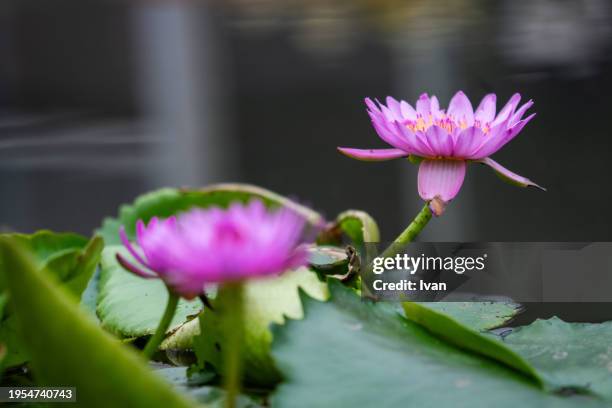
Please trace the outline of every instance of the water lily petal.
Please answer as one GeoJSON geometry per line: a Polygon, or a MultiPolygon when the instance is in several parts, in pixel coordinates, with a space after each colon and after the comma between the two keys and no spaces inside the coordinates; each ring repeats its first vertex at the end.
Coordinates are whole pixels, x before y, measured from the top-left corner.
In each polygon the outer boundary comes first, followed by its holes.
{"type": "Polygon", "coordinates": [[[395,116],[395,120],[400,120],[400,121],[404,119],[402,114],[401,113],[400,105],[398,101],[392,97],[391,96],[387,96],[386,101],[387,106],[395,116]]]}
{"type": "Polygon", "coordinates": [[[383,104],[378,103],[380,104],[380,108],[383,114],[388,121],[400,121],[402,120],[401,116],[396,115],[396,113],[392,110],[383,104]]]}
{"type": "Polygon", "coordinates": [[[491,155],[499,150],[505,143],[511,132],[511,130],[506,128],[505,122],[497,126],[490,131],[483,140],[483,143],[465,157],[471,159],[480,159],[491,155]]]}
{"type": "Polygon", "coordinates": [[[434,156],[451,157],[453,150],[453,141],[452,137],[446,130],[434,125],[427,129],[425,134],[429,145],[433,151],[434,156]]]}
{"type": "Polygon", "coordinates": [[[410,154],[400,149],[360,149],[352,148],[338,147],[337,149],[343,154],[351,158],[364,161],[383,161],[390,160],[403,157],[406,157],[410,154]]]}
{"type": "Polygon", "coordinates": [[[138,267],[134,265],[125,259],[121,254],[117,253],[116,258],[119,264],[126,270],[136,275],[146,279],[154,279],[159,277],[152,273],[146,272],[138,267]]]}
{"type": "Polygon", "coordinates": [[[486,95],[482,100],[474,114],[475,119],[481,122],[481,124],[485,124],[491,122],[495,118],[496,108],[496,95],[492,93],[486,95]]]}
{"type": "Polygon", "coordinates": [[[365,99],[366,106],[368,107],[369,111],[377,113],[382,113],[378,106],[377,105],[371,98],[367,97],[365,99]]]}
{"type": "MultiPolygon", "coordinates": [[[[398,122],[390,122],[383,119],[376,118],[372,115],[372,120],[373,126],[381,139],[389,144],[394,147],[411,153],[411,144],[404,138],[402,133],[398,132],[397,127],[398,122]]],[[[400,127],[404,127],[403,125],[400,127]]]]}
{"type": "Polygon", "coordinates": [[[468,126],[472,126],[474,122],[474,115],[473,108],[468,98],[462,91],[458,91],[453,97],[450,102],[448,108],[447,113],[457,120],[458,122],[462,122],[468,126]]]}
{"type": "Polygon", "coordinates": [[[436,154],[427,141],[426,136],[421,132],[414,132],[403,125],[395,122],[395,128],[398,134],[400,134],[404,140],[406,140],[410,146],[410,148],[406,150],[412,154],[419,156],[425,156],[432,157],[436,154]]]}
{"type": "Polygon", "coordinates": [[[519,93],[515,93],[509,100],[506,104],[500,111],[497,116],[492,123],[491,128],[507,120],[512,115],[521,99],[521,95],[519,93]]]}
{"type": "Polygon", "coordinates": [[[400,104],[400,110],[403,117],[403,118],[411,121],[415,121],[417,118],[416,110],[408,103],[405,101],[401,101],[400,104]]]}
{"type": "Polygon", "coordinates": [[[513,115],[510,121],[510,126],[512,126],[519,122],[526,111],[534,104],[532,100],[529,100],[529,101],[522,105],[513,115]]]}
{"type": "Polygon", "coordinates": [[[431,103],[429,97],[427,93],[422,93],[416,103],[416,106],[417,114],[421,115],[423,118],[427,118],[431,111],[430,109],[431,105],[431,103]]]}
{"type": "Polygon", "coordinates": [[[434,119],[441,119],[444,113],[440,108],[439,102],[438,98],[434,95],[430,98],[430,111],[434,119]]]}
{"type": "MultiPolygon", "coordinates": [[[[119,231],[120,239],[123,244],[131,255],[141,264],[148,267],[148,263],[144,259],[133,246],[129,240],[125,231],[125,227],[121,225],[119,231]]],[[[144,228],[145,228],[144,224],[142,220],[138,220],[136,227],[138,237],[140,237],[144,228]]]]}
{"type": "Polygon", "coordinates": [[[499,150],[512,140],[535,115],[535,113],[524,119],[518,122],[513,126],[505,130],[506,124],[504,123],[500,124],[495,128],[491,130],[490,135],[480,148],[472,155],[467,157],[473,159],[479,159],[490,156],[499,150]]]}
{"type": "Polygon", "coordinates": [[[458,193],[464,181],[466,170],[466,162],[462,160],[432,160],[424,159],[420,165],[418,175],[418,188],[419,194],[424,200],[428,201],[437,197],[445,202],[452,200],[458,193]]]}
{"type": "Polygon", "coordinates": [[[486,136],[482,130],[474,126],[472,126],[462,131],[458,136],[453,148],[452,156],[458,158],[469,158],[482,144],[486,140],[486,136]]]}
{"type": "Polygon", "coordinates": [[[527,118],[520,120],[513,125],[510,130],[510,134],[508,138],[505,142],[506,143],[513,139],[524,127],[532,118],[536,116],[536,113],[530,114],[527,118]]]}
{"type": "Polygon", "coordinates": [[[493,169],[501,178],[511,183],[512,184],[524,187],[532,186],[540,189],[546,191],[544,187],[540,186],[532,181],[509,170],[504,167],[492,159],[488,157],[477,161],[478,162],[487,165],[493,169]]]}

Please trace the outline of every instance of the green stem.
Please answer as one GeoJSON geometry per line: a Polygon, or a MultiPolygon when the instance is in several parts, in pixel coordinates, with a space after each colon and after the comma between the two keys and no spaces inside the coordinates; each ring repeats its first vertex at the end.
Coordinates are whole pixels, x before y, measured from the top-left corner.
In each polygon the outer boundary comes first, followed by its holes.
{"type": "MultiPolygon", "coordinates": [[[[378,257],[383,258],[390,258],[394,257],[404,249],[409,243],[413,241],[428,223],[432,217],[432,213],[427,202],[414,219],[409,225],[378,257]]],[[[372,262],[369,262],[365,269],[362,270],[361,279],[370,283],[366,284],[362,284],[363,295],[377,301],[378,297],[372,294],[368,288],[371,284],[370,281],[374,275],[372,274],[373,268],[372,262]]]]}
{"type": "Polygon", "coordinates": [[[157,350],[159,345],[162,341],[169,326],[175,313],[179,299],[179,296],[175,294],[170,290],[168,290],[168,299],[165,311],[154,334],[147,343],[143,351],[144,356],[148,359],[151,359],[153,355],[157,350]]]}
{"type": "Polygon", "coordinates": [[[432,213],[429,206],[427,202],[414,219],[408,226],[379,257],[392,257],[394,256],[409,243],[413,241],[428,223],[432,217],[432,213]]]}
{"type": "Polygon", "coordinates": [[[223,350],[223,358],[225,379],[226,399],[226,408],[234,408],[236,403],[236,399],[240,391],[242,375],[241,359],[242,355],[242,345],[244,334],[244,290],[242,282],[233,282],[224,285],[221,289],[224,292],[218,296],[224,298],[223,323],[225,342],[223,350]]]}

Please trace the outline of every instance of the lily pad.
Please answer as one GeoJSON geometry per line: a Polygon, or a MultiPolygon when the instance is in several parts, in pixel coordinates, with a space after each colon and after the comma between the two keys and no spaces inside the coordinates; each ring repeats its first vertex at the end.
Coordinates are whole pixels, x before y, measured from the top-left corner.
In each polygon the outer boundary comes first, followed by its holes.
{"type": "MultiPolygon", "coordinates": [[[[243,350],[244,380],[251,385],[266,387],[274,386],[281,378],[270,355],[270,347],[273,337],[270,327],[271,324],[283,324],[286,318],[299,319],[303,316],[302,303],[298,292],[300,289],[313,298],[322,301],[328,297],[327,284],[319,281],[316,274],[306,268],[300,268],[293,271],[289,271],[275,278],[248,281],[244,287],[245,305],[245,320],[246,324],[243,350]]],[[[194,348],[201,368],[210,363],[218,372],[223,373],[222,349],[225,342],[220,316],[213,311],[207,309],[200,315],[200,335],[194,338],[194,348]]],[[[219,308],[225,300],[221,294],[213,300],[213,309],[219,308]]]]}
{"type": "Polygon", "coordinates": [[[526,377],[490,359],[466,352],[432,335],[421,326],[404,318],[389,304],[363,301],[349,289],[330,281],[332,299],[323,304],[303,297],[305,316],[300,322],[290,320],[282,326],[275,327],[272,353],[285,379],[272,398],[272,407],[383,407],[410,406],[426,408],[443,407],[474,408],[483,407],[522,408],[593,406],[604,406],[601,402],[589,397],[579,396],[564,398],[546,393],[526,377]]]}
{"type": "MultiPolygon", "coordinates": [[[[126,271],[119,265],[116,259],[116,254],[119,253],[129,260],[133,260],[127,250],[121,246],[107,246],[102,253],[97,310],[97,314],[103,327],[121,338],[135,338],[152,335],[155,331],[165,308],[168,295],[166,287],[161,280],[155,279],[147,280],[126,271]]],[[[188,301],[181,299],[169,328],[170,331],[175,329],[187,320],[192,315],[196,315],[201,311],[203,306],[199,299],[188,301]]]]}
{"type": "Polygon", "coordinates": [[[574,390],[595,393],[612,401],[612,322],[608,322],[596,324],[586,323],[567,323],[558,318],[554,317],[547,320],[538,320],[527,326],[514,329],[511,333],[503,337],[503,343],[525,358],[540,373],[548,387],[555,391],[574,390]]]}
{"type": "Polygon", "coordinates": [[[521,305],[513,302],[428,302],[422,305],[436,311],[447,315],[470,328],[479,331],[485,331],[504,326],[516,317],[523,310],[521,305]]]}
{"type": "Polygon", "coordinates": [[[469,327],[452,317],[431,308],[420,303],[410,302],[406,302],[402,304],[406,318],[422,326],[435,335],[457,346],[475,353],[481,354],[501,362],[521,372],[530,377],[536,382],[541,384],[542,380],[536,370],[521,356],[488,334],[482,333],[469,327]]]}
{"type": "Polygon", "coordinates": [[[175,214],[193,207],[206,207],[215,206],[226,207],[234,201],[247,202],[254,198],[260,199],[267,205],[271,207],[278,207],[282,206],[290,208],[304,217],[310,226],[321,226],[325,221],[320,214],[285,197],[265,189],[247,184],[234,184],[228,183],[212,185],[202,189],[177,189],[167,188],[154,191],[138,197],[132,205],[124,205],[120,208],[118,218],[106,218],[98,233],[104,238],[107,245],[113,245],[120,244],[119,229],[121,225],[125,226],[127,234],[132,239],[134,235],[136,222],[140,219],[147,221],[154,216],[163,217],[168,217],[175,214]]]}

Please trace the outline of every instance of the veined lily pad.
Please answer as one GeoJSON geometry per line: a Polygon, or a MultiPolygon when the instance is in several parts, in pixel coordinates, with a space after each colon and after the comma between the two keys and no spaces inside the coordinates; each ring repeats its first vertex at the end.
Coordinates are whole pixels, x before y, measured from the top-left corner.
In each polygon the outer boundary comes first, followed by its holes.
{"type": "Polygon", "coordinates": [[[427,307],[436,311],[447,315],[470,328],[479,331],[486,331],[506,325],[519,314],[523,310],[521,305],[513,302],[497,302],[472,301],[468,302],[431,302],[423,303],[422,306],[427,307]]]}
{"type": "Polygon", "coordinates": [[[425,327],[428,331],[450,343],[473,352],[481,354],[499,361],[519,371],[532,378],[536,382],[542,384],[542,379],[535,369],[521,356],[491,336],[480,332],[469,327],[450,316],[433,309],[423,304],[412,302],[406,302],[402,304],[406,317],[410,320],[425,327]]]}
{"type": "MultiPolygon", "coordinates": [[[[158,279],[147,280],[137,276],[123,269],[116,259],[117,252],[135,263],[126,249],[121,246],[107,246],[102,253],[100,280],[98,284],[100,289],[98,296],[97,313],[103,327],[118,336],[124,338],[136,338],[153,334],[163,313],[167,300],[168,294],[164,283],[158,279]]],[[[203,306],[199,299],[188,301],[181,299],[169,328],[170,331],[175,329],[187,320],[189,316],[196,315],[201,311],[203,306]]]]}
{"type": "Polygon", "coordinates": [[[408,406],[431,408],[437,407],[482,408],[496,407],[509,408],[573,407],[577,406],[594,407],[607,406],[597,399],[581,396],[565,398],[547,393],[519,373],[488,358],[464,351],[432,335],[421,326],[402,317],[391,304],[363,301],[349,289],[330,281],[331,299],[324,304],[303,297],[305,317],[299,321],[288,320],[283,326],[275,327],[272,353],[284,379],[273,396],[270,404],[275,407],[385,407],[408,406]]]}
{"type": "Polygon", "coordinates": [[[538,320],[527,326],[517,328],[503,338],[504,344],[525,358],[540,373],[549,389],[561,392],[568,390],[598,394],[612,402],[612,322],[608,322],[596,324],[584,323],[567,323],[555,317],[547,320],[538,320]]]}

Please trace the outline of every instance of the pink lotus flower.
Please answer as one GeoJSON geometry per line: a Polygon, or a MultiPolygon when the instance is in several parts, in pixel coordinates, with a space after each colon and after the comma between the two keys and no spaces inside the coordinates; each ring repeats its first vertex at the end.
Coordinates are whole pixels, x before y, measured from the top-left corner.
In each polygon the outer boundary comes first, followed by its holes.
{"type": "Polygon", "coordinates": [[[430,97],[426,94],[422,94],[416,104],[416,109],[404,101],[399,102],[391,97],[387,97],[387,105],[375,103],[367,97],[365,101],[374,127],[380,138],[394,147],[390,149],[359,149],[339,147],[339,151],[352,158],[367,161],[380,161],[411,156],[422,158],[418,174],[418,190],[421,198],[429,202],[433,212],[438,215],[443,211],[447,203],[457,195],[463,183],[468,162],[476,162],[488,165],[501,176],[522,187],[533,186],[543,189],[532,181],[510,171],[489,157],[513,139],[535,115],[535,113],[522,120],[523,115],[534,104],[531,100],[517,109],[521,97],[518,93],[513,95],[496,116],[496,94],[487,94],[475,111],[466,95],[460,90],[451,100],[447,111],[440,109],[438,99],[434,96],[430,97]]]}
{"type": "Polygon", "coordinates": [[[122,242],[131,254],[146,270],[132,264],[118,253],[116,258],[124,268],[144,278],[161,278],[172,291],[190,299],[203,293],[204,287],[210,284],[228,282],[277,274],[306,264],[307,256],[306,249],[299,245],[305,220],[292,211],[285,208],[269,212],[261,201],[255,200],[246,205],[235,203],[226,210],[218,208],[206,209],[193,209],[176,217],[160,220],[154,216],[146,226],[140,219],[136,227],[138,249],[130,243],[123,227],[119,230],[122,242]]]}

